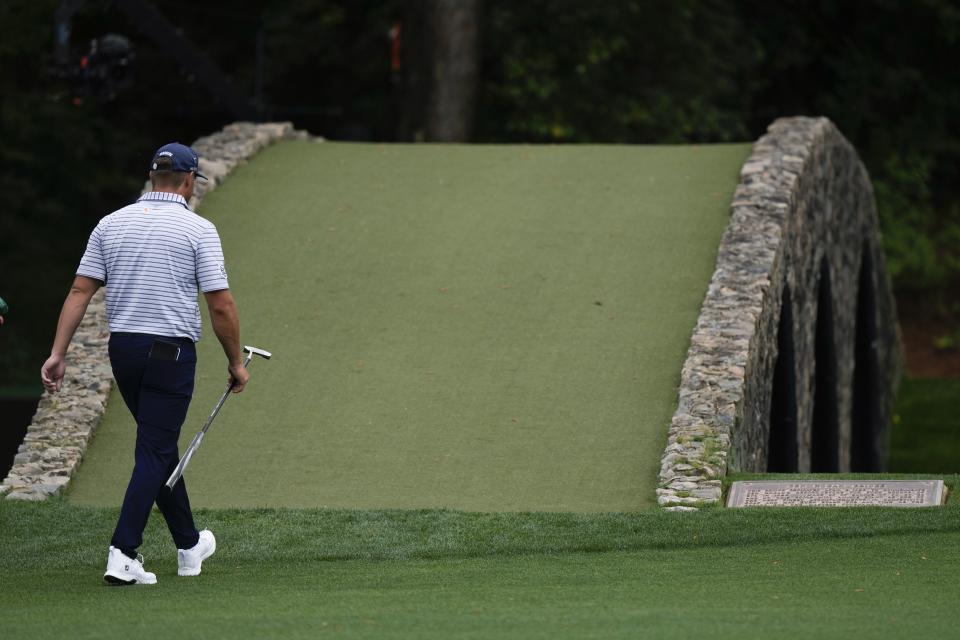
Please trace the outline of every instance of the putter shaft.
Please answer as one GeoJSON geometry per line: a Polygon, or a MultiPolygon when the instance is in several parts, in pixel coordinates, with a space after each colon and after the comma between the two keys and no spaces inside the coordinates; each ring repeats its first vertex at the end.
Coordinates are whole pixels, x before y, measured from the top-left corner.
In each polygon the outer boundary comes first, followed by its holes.
{"type": "MultiPolygon", "coordinates": [[[[206,420],[201,429],[195,436],[168,479],[166,483],[167,488],[171,490],[179,480],[193,455],[199,447],[207,431],[231,392],[236,381],[232,379],[211,413],[206,420]]],[[[246,369],[255,354],[268,359],[272,358],[272,353],[245,345],[244,350],[248,353],[242,366],[246,369]]]]}

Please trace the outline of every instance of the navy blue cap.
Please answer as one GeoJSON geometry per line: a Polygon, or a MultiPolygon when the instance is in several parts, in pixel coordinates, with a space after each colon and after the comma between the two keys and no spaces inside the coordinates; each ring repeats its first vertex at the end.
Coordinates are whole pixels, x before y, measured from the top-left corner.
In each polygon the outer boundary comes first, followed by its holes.
{"type": "Polygon", "coordinates": [[[156,170],[158,167],[158,159],[169,157],[171,160],[171,166],[165,169],[174,171],[195,173],[198,177],[206,180],[207,178],[199,173],[199,156],[193,149],[185,145],[175,142],[164,145],[157,150],[151,163],[151,170],[156,170]]]}

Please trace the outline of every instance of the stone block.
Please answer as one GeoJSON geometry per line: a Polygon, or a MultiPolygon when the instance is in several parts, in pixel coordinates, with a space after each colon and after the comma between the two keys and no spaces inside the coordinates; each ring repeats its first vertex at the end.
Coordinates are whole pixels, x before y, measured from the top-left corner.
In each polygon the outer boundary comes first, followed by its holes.
{"type": "Polygon", "coordinates": [[[13,464],[16,465],[30,463],[39,461],[42,457],[42,452],[37,450],[30,450],[15,454],[13,464]]]}
{"type": "Polygon", "coordinates": [[[8,492],[4,498],[11,500],[38,501],[46,499],[50,495],[40,491],[29,489],[19,489],[8,492]]]}

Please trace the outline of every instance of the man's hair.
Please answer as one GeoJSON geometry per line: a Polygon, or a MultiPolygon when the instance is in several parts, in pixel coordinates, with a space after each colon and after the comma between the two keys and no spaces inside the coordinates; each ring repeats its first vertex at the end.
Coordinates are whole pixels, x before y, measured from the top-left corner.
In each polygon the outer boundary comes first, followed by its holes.
{"type": "Polygon", "coordinates": [[[172,171],[172,159],[168,157],[160,157],[155,160],[154,165],[156,169],[151,170],[149,174],[150,179],[154,188],[177,189],[185,182],[187,176],[187,172],[177,171],[172,171]]]}

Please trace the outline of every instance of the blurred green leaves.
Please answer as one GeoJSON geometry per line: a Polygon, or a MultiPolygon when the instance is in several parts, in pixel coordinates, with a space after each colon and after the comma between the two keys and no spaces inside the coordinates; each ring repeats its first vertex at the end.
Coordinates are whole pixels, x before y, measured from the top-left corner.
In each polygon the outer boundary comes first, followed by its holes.
{"type": "Polygon", "coordinates": [[[735,15],[720,10],[722,2],[643,2],[590,3],[542,0],[522,3],[488,2],[483,53],[483,82],[478,123],[478,137],[485,140],[535,142],[617,142],[660,143],[715,140],[745,140],[749,136],[744,120],[746,104],[738,94],[737,69],[751,52],[743,46],[728,46],[735,15]]]}

